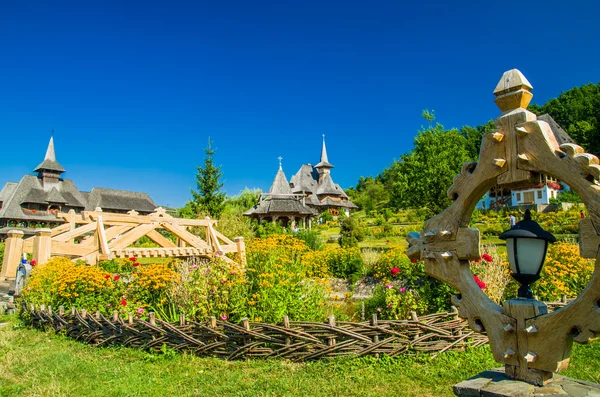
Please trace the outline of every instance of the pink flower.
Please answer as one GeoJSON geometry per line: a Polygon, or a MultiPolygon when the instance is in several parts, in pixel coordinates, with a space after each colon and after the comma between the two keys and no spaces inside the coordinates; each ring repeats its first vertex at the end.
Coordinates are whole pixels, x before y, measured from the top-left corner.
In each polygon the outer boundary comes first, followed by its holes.
{"type": "Polygon", "coordinates": [[[228,283],[227,282],[227,280],[225,280],[221,279],[220,282],[222,284],[228,283]]]}
{"type": "Polygon", "coordinates": [[[399,289],[399,292],[402,293],[406,292],[406,288],[404,287],[403,287],[399,289]]]}
{"type": "Polygon", "coordinates": [[[390,309],[394,306],[390,303],[388,306],[389,309],[390,307],[390,309]]]}
{"type": "Polygon", "coordinates": [[[126,296],[124,295],[123,294],[122,299],[126,299],[126,296]]]}
{"type": "Polygon", "coordinates": [[[474,275],[473,278],[476,283],[477,283],[478,287],[482,290],[486,289],[486,284],[482,281],[479,279],[477,275],[474,275]]]}
{"type": "Polygon", "coordinates": [[[486,261],[487,262],[493,262],[493,260],[492,256],[486,253],[482,255],[482,259],[486,261]]]}
{"type": "Polygon", "coordinates": [[[194,270],[198,269],[198,266],[195,264],[192,266],[194,270]]]}
{"type": "Polygon", "coordinates": [[[393,287],[393,285],[392,284],[388,284],[384,287],[387,289],[392,289],[393,287]]]}
{"type": "Polygon", "coordinates": [[[138,308],[137,311],[138,314],[142,314],[144,313],[144,309],[142,308],[138,308]]]}
{"type": "Polygon", "coordinates": [[[227,318],[227,315],[224,314],[220,316],[223,321],[227,320],[228,316],[227,318]]]}
{"type": "Polygon", "coordinates": [[[234,271],[230,271],[230,275],[234,275],[237,273],[234,271]]]}
{"type": "Polygon", "coordinates": [[[394,275],[398,274],[400,271],[400,269],[396,267],[395,267],[391,269],[391,274],[394,275]]]}
{"type": "Polygon", "coordinates": [[[197,300],[192,301],[195,303],[198,303],[200,301],[196,299],[197,300]]]}
{"type": "Polygon", "coordinates": [[[111,307],[111,304],[110,303],[105,306],[110,307],[111,307]]]}
{"type": "Polygon", "coordinates": [[[381,308],[378,308],[376,309],[379,314],[381,312],[381,308]]]}

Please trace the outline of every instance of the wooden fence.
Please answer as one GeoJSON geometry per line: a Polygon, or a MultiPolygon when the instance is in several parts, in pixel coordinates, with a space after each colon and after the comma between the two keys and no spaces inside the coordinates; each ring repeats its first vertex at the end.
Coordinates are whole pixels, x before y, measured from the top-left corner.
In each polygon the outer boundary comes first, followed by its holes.
{"type": "Polygon", "coordinates": [[[394,321],[378,320],[375,315],[371,321],[357,323],[336,321],[332,315],[325,323],[288,321],[287,315],[280,324],[255,323],[244,319],[238,324],[213,318],[206,322],[189,321],[182,315],[178,323],[168,323],[156,318],[152,312],[146,321],[132,316],[124,320],[115,313],[110,319],[98,313],[92,315],[83,310],[73,309],[66,313],[61,307],[57,312],[48,307],[23,304],[23,312],[30,314],[33,327],[61,332],[72,338],[94,346],[124,346],[159,351],[164,346],[179,351],[186,350],[200,356],[214,356],[230,360],[257,357],[279,357],[297,361],[304,361],[348,355],[359,356],[384,354],[393,357],[402,354],[414,354],[418,352],[439,353],[450,350],[462,350],[469,346],[479,346],[487,343],[487,336],[475,333],[467,328],[467,322],[458,318],[457,313],[438,313],[411,319],[394,321]]]}
{"type": "MultiPolygon", "coordinates": [[[[110,319],[98,312],[92,315],[85,310],[72,309],[67,313],[62,307],[54,312],[50,307],[29,305],[22,303],[22,312],[30,315],[33,327],[41,329],[52,329],[56,332],[63,332],[71,338],[95,346],[123,346],[155,351],[160,351],[164,346],[177,351],[188,351],[199,356],[214,356],[230,360],[259,357],[278,357],[298,361],[306,361],[329,357],[347,356],[384,355],[393,357],[403,354],[432,353],[436,356],[440,353],[451,350],[462,351],[468,346],[475,347],[488,344],[487,335],[473,332],[468,326],[467,321],[459,318],[457,311],[432,314],[419,317],[413,312],[410,320],[379,320],[375,314],[369,322],[337,322],[332,315],[325,323],[289,321],[286,315],[278,325],[243,320],[238,324],[213,318],[206,322],[189,321],[182,314],[178,323],[169,323],[156,318],[154,314],[150,312],[147,320],[134,317],[130,313],[127,319],[122,319],[116,311],[110,319]]],[[[550,311],[558,309],[573,301],[564,298],[560,301],[547,303],[550,311]]]]}

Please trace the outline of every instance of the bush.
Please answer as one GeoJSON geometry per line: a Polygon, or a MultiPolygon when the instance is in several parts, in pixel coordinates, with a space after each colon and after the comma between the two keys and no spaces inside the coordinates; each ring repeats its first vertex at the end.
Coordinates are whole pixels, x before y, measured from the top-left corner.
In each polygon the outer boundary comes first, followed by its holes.
{"type": "Polygon", "coordinates": [[[285,314],[298,321],[307,320],[320,320],[324,319],[325,289],[326,280],[320,280],[313,278],[307,278],[309,271],[301,259],[309,250],[308,246],[301,240],[289,235],[273,235],[266,239],[256,239],[248,245],[246,281],[247,285],[247,304],[245,311],[247,317],[254,321],[280,322],[285,314]]]}
{"type": "Polygon", "coordinates": [[[341,237],[339,243],[341,247],[356,247],[360,241],[364,240],[366,234],[364,228],[360,226],[358,221],[355,217],[351,216],[346,218],[341,221],[341,227],[340,231],[341,237]]]}
{"type": "Polygon", "coordinates": [[[219,259],[205,260],[190,259],[183,262],[178,268],[181,280],[176,288],[174,296],[178,306],[189,316],[199,319],[205,319],[212,316],[233,321],[238,321],[245,315],[244,306],[246,302],[246,295],[245,276],[242,268],[219,259]]]}
{"type": "Polygon", "coordinates": [[[370,269],[369,273],[382,280],[389,286],[396,288],[395,292],[386,291],[386,309],[393,309],[386,312],[392,318],[400,315],[408,309],[402,305],[410,305],[418,314],[424,314],[450,310],[450,296],[455,293],[450,286],[427,275],[424,270],[423,262],[412,263],[408,258],[403,249],[391,249],[380,256],[376,264],[370,269]],[[396,296],[396,292],[402,294],[408,291],[411,295],[400,295],[396,296]],[[403,287],[405,291],[400,292],[403,287]],[[388,307],[392,303],[392,308],[388,307]]]}
{"type": "Polygon", "coordinates": [[[315,231],[304,229],[294,233],[295,237],[305,242],[308,247],[312,250],[318,250],[322,248],[323,244],[318,233],[315,231]]]}
{"type": "Polygon", "coordinates": [[[216,229],[221,233],[231,239],[238,237],[243,237],[247,239],[254,237],[254,230],[251,221],[240,213],[228,213],[226,212],[221,215],[216,229]]]}
{"type": "Polygon", "coordinates": [[[332,276],[336,277],[349,279],[354,282],[364,275],[365,271],[364,264],[359,248],[336,248],[328,247],[320,251],[309,252],[302,257],[302,262],[306,269],[309,269],[308,276],[313,277],[328,277],[332,276]]]}

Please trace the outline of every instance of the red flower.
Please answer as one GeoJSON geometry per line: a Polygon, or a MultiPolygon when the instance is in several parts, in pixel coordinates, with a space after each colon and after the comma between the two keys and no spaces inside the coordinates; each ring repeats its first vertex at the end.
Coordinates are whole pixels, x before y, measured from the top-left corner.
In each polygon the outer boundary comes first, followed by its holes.
{"type": "Polygon", "coordinates": [[[110,277],[110,276],[108,273],[106,276],[105,274],[105,279],[109,279],[110,277]]]}
{"type": "Polygon", "coordinates": [[[386,239],[386,243],[389,243],[391,241],[387,240],[386,239]]]}
{"type": "Polygon", "coordinates": [[[30,264],[32,267],[37,265],[37,262],[34,260],[33,259],[30,263],[30,264]]]}
{"type": "Polygon", "coordinates": [[[114,281],[117,281],[120,277],[121,276],[118,275],[114,276],[114,281]]]}
{"type": "Polygon", "coordinates": [[[127,303],[125,299],[122,299],[120,303],[122,304],[120,305],[127,306],[127,303]]]}
{"type": "Polygon", "coordinates": [[[413,259],[412,258],[411,263],[415,263],[419,261],[417,259],[413,259]]]}
{"type": "Polygon", "coordinates": [[[473,261],[476,262],[480,262],[482,258],[481,257],[475,260],[473,261]]]}
{"type": "Polygon", "coordinates": [[[476,283],[477,283],[478,287],[482,290],[486,289],[486,284],[477,277],[479,276],[474,275],[473,278],[476,283]]]}
{"type": "Polygon", "coordinates": [[[482,255],[482,259],[486,261],[487,262],[493,262],[493,260],[492,256],[486,253],[482,255]]]}
{"type": "Polygon", "coordinates": [[[135,267],[140,266],[140,263],[138,262],[134,262],[133,265],[135,267]]]}
{"type": "Polygon", "coordinates": [[[400,269],[396,267],[395,267],[391,269],[391,274],[394,275],[398,274],[400,271],[400,269]]]}
{"type": "Polygon", "coordinates": [[[134,262],[138,259],[135,257],[130,257],[129,260],[133,262],[134,262]]]}

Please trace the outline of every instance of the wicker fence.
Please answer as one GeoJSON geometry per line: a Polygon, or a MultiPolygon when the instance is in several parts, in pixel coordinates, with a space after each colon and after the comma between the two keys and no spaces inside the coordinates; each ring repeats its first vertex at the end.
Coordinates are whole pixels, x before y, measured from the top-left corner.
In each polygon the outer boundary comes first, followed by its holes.
{"type": "MultiPolygon", "coordinates": [[[[450,350],[463,350],[468,346],[476,347],[488,343],[487,335],[478,334],[469,329],[466,321],[459,318],[457,312],[439,313],[418,317],[413,312],[411,320],[378,320],[376,314],[369,322],[337,322],[331,315],[326,323],[289,321],[286,315],[281,323],[271,324],[243,320],[238,324],[213,318],[206,322],[189,321],[182,315],[178,323],[169,323],[156,318],[152,312],[146,320],[130,316],[125,320],[115,312],[111,319],[99,313],[92,314],[73,308],[67,313],[62,307],[55,311],[48,307],[23,304],[23,313],[29,313],[33,327],[64,332],[67,336],[94,346],[123,346],[158,351],[165,347],[179,351],[185,350],[200,356],[214,356],[230,360],[257,357],[279,357],[297,361],[303,361],[347,355],[359,356],[384,354],[393,357],[402,354],[415,354],[421,352],[437,354],[450,350]]],[[[566,302],[549,303],[551,310],[564,306],[566,302]]]]}

